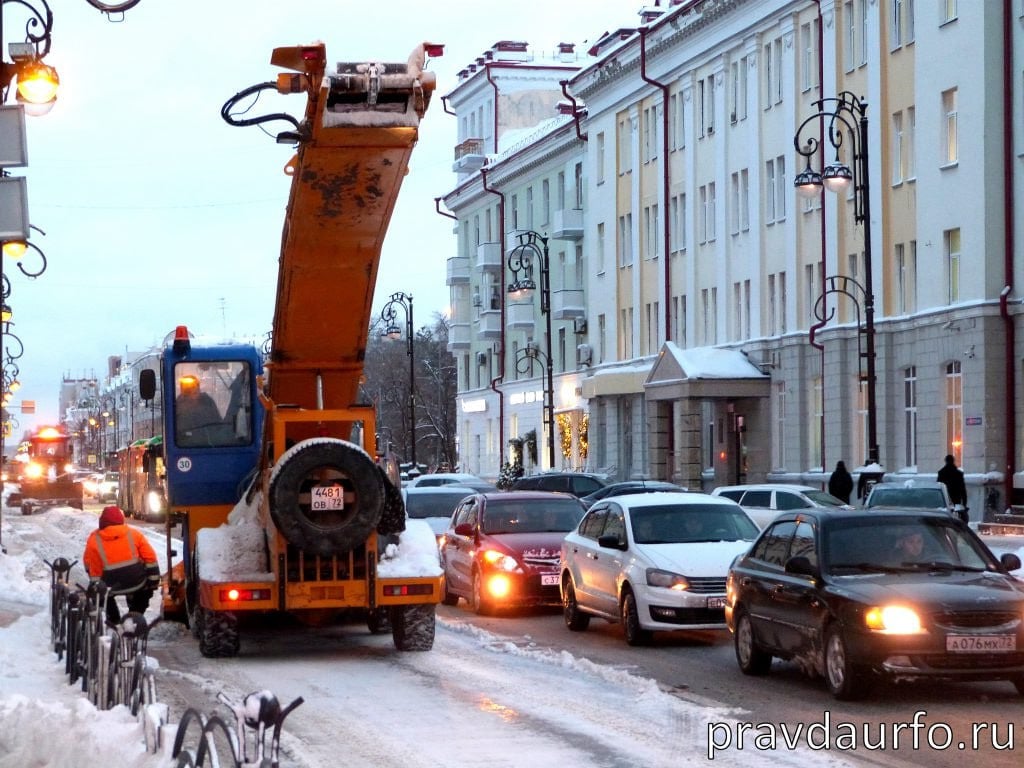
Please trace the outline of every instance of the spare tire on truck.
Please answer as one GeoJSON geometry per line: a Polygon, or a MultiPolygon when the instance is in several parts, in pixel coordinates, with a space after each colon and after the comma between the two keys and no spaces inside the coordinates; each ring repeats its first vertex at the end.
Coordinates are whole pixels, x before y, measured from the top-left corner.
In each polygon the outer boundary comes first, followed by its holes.
{"type": "Polygon", "coordinates": [[[309,553],[329,557],[346,553],[364,543],[377,526],[383,510],[384,490],[381,474],[372,458],[355,444],[332,438],[318,438],[299,443],[282,456],[272,476],[269,492],[270,512],[275,525],[288,542],[309,553]],[[330,503],[328,509],[314,509],[314,488],[338,487],[342,488],[344,503],[339,508],[330,503]]]}

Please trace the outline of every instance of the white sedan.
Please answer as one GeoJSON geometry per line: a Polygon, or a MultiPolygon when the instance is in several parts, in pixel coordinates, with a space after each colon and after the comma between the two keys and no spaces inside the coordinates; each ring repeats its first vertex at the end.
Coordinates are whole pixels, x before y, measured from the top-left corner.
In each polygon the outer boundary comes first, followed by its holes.
{"type": "Polygon", "coordinates": [[[567,627],[574,631],[586,630],[592,616],[623,624],[626,640],[631,646],[650,642],[653,630],[724,629],[725,586],[728,569],[736,556],[746,552],[760,531],[740,506],[728,499],[697,493],[626,494],[597,502],[562,544],[560,573],[563,610],[567,627]]]}

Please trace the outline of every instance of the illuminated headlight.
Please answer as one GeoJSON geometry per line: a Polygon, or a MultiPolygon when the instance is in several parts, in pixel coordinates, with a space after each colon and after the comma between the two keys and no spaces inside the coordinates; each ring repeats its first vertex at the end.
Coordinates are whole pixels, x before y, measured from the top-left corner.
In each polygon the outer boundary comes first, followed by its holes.
{"type": "Polygon", "coordinates": [[[43,473],[43,468],[41,465],[34,463],[30,463],[26,465],[24,473],[26,478],[35,479],[42,477],[43,473]]]}
{"type": "Polygon", "coordinates": [[[515,559],[510,556],[495,550],[486,550],[481,555],[482,559],[489,565],[497,570],[508,572],[515,572],[521,570],[519,565],[515,559]]]}
{"type": "Polygon", "coordinates": [[[865,623],[869,629],[886,634],[924,634],[924,630],[917,612],[910,608],[896,605],[892,606],[873,607],[865,613],[865,623]]]}
{"type": "Polygon", "coordinates": [[[689,589],[689,583],[685,576],[671,572],[658,569],[650,568],[646,570],[646,576],[647,584],[651,586],[672,589],[683,591],[689,589]]]}
{"type": "Polygon", "coordinates": [[[146,493],[146,508],[150,514],[156,514],[162,512],[164,507],[162,495],[158,491],[152,490],[146,493]]]}

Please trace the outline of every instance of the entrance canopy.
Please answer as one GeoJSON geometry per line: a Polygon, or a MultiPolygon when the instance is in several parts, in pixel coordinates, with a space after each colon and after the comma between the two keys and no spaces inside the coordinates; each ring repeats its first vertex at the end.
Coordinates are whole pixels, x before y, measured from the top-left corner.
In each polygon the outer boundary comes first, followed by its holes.
{"type": "Polygon", "coordinates": [[[708,346],[683,350],[670,340],[663,345],[644,385],[647,400],[665,400],[685,398],[732,399],[755,397],[768,397],[770,392],[770,377],[753,364],[742,351],[708,346]]]}

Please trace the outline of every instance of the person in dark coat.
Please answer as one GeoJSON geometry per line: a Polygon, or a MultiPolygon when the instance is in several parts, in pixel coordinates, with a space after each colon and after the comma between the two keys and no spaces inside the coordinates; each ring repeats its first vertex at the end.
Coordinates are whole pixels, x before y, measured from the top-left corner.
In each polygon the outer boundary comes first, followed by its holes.
{"type": "Polygon", "coordinates": [[[844,462],[840,460],[837,463],[834,471],[830,477],[828,484],[828,492],[845,503],[849,504],[854,485],[852,476],[848,471],[844,462]]]}
{"type": "Polygon", "coordinates": [[[963,472],[956,466],[954,456],[947,455],[943,466],[937,473],[937,481],[945,484],[951,501],[955,505],[960,505],[964,510],[961,514],[962,519],[967,517],[967,496],[966,485],[963,472]]]}

